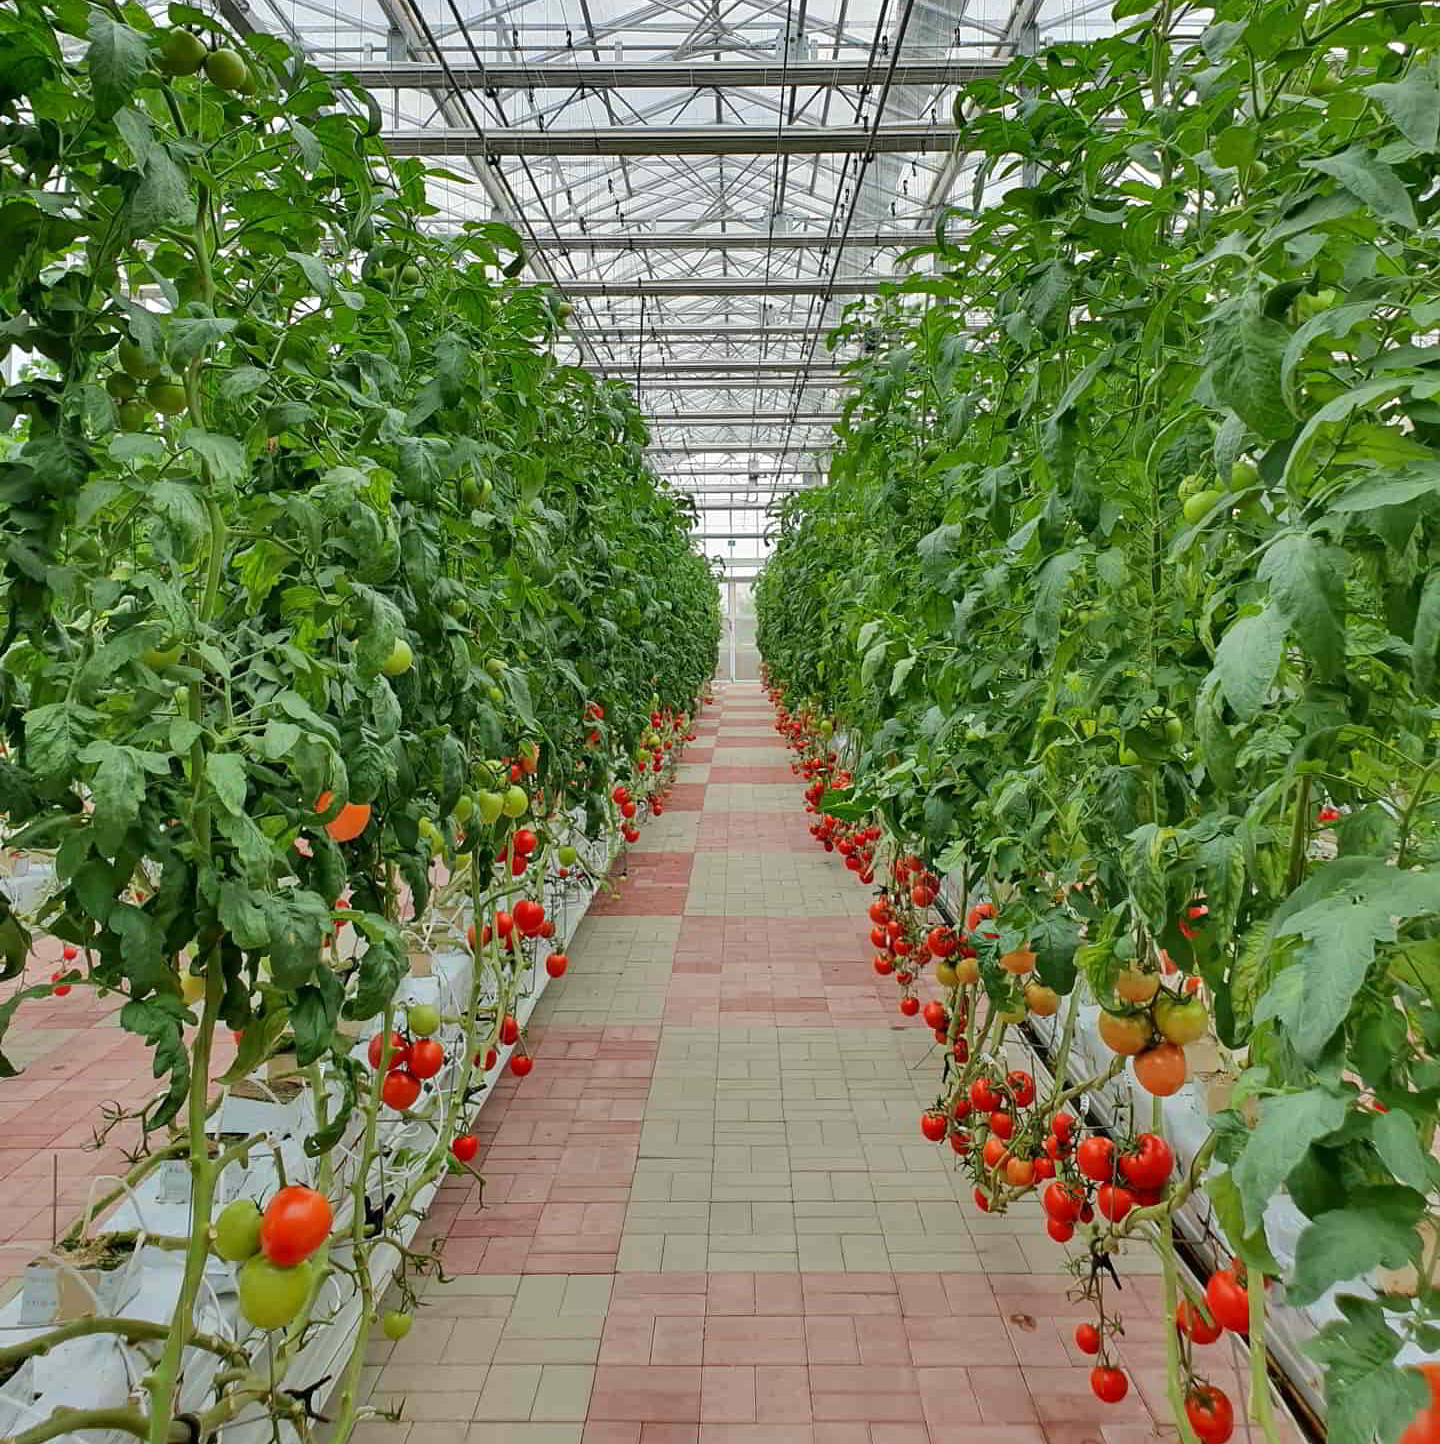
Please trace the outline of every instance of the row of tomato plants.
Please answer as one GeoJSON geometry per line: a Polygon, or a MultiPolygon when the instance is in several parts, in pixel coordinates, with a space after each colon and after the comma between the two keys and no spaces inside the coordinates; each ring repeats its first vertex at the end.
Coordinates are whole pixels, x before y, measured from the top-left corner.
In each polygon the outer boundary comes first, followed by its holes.
{"type": "MultiPolygon", "coordinates": [[[[818,834],[870,878],[889,848],[999,913],[946,959],[906,915],[896,941],[928,948],[916,965],[893,957],[892,908],[874,923],[896,976],[931,966],[944,989],[948,1049],[936,1102],[989,1207],[1005,1206],[1032,1167],[1065,1215],[1077,1196],[1102,1254],[1119,1238],[1151,1238],[1169,1258],[1174,1210],[1202,1187],[1251,1287],[1249,1327],[1262,1371],[1266,1297],[1319,1312],[1305,1352],[1323,1370],[1327,1430],[1341,1444],[1437,1438],[1440,1415],[1414,1365],[1440,1353],[1435,1143],[1440,1093],[1440,417],[1435,408],[1436,155],[1440,155],[1440,28],[1433,10],[1359,3],[1220,3],[1198,18],[1176,4],[1150,15],[1121,0],[1117,37],[1052,47],[960,96],[975,203],[943,218],[932,246],[936,274],[915,276],[846,318],[838,337],[866,338],[827,486],[786,501],[757,595],[760,645],[789,728],[809,764],[818,834]],[[1158,1098],[1205,1084],[1209,1135],[1159,1201],[1125,1197],[1122,1179],[1084,1179],[1055,1127],[1070,1088],[1016,1110],[996,1040],[1023,1017],[1057,1015],[1063,1061],[1082,997],[1094,1000],[1111,1061],[1090,1084],[1125,1075],[1158,1098]],[[1273,1233],[1281,1205],[1298,1219],[1298,1238],[1273,1233]],[[1007,1106],[977,1109],[978,1082],[1007,1106]]],[[[1191,1372],[1181,1339],[1171,1364],[1182,1433],[1191,1372]]],[[[1268,1431],[1262,1372],[1249,1402],[1268,1431]]]]}
{"type": "MultiPolygon", "coordinates": [[[[95,1424],[158,1443],[261,1409],[298,1431],[310,1405],[283,1381],[317,1326],[315,1301],[344,1279],[362,1296],[362,1328],[344,1371],[340,1438],[354,1426],[363,1335],[377,1315],[369,1271],[385,1251],[426,1267],[401,1239],[444,1167],[468,1164],[468,1117],[484,1087],[489,1051],[511,1043],[533,935],[544,948],[544,884],[581,865],[576,844],[628,838],[685,737],[719,640],[718,589],[689,540],[690,512],[644,466],[645,431],[629,396],[553,359],[564,303],[515,279],[524,260],[514,231],[490,222],[437,231],[424,166],[384,155],[374,103],[319,73],[272,36],[236,37],[196,7],[25,0],[0,15],[0,345],[24,364],[0,397],[0,733],[0,799],[11,848],[49,858],[55,881],[36,917],[0,910],[1,977],[21,976],[37,928],[64,944],[60,974],[18,989],[0,1007],[0,1031],[34,998],[86,987],[120,998],[119,1024],[147,1040],[162,1089],[136,1113],[141,1155],[128,1189],[169,1158],[187,1161],[191,1218],[173,1311],[163,1328],[106,1317],[89,1324],[148,1355],[142,1389],[95,1424]],[[289,1057],[311,1097],[304,1183],[217,1209],[217,1180],[276,1140],[207,1141],[213,1097],[289,1057]],[[462,993],[439,1007],[414,993],[395,1056],[366,1061],[354,1034],[396,1032],[412,953],[441,950],[478,926],[462,993]],[[270,1335],[269,1362],[248,1365],[251,1344],[205,1333],[193,1321],[212,1246],[239,1263],[243,1312],[270,1335]],[[219,1361],[218,1385],[194,1420],[176,1421],[194,1350],[219,1361]],[[227,1028],[237,1039],[233,1064],[217,1065],[214,1040],[227,1028]],[[386,1167],[405,1163],[404,1186],[386,1194],[386,1167]]],[[[87,1426],[61,1413],[14,1436],[30,1444],[87,1426]]],[[[69,1329],[6,1350],[10,1369],[72,1338],[69,1329]]]]}

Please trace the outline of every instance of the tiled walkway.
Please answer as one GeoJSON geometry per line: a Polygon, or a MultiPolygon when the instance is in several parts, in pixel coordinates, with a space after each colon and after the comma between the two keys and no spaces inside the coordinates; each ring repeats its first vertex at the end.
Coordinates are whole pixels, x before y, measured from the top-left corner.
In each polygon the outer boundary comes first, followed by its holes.
{"type": "Polygon", "coordinates": [[[431,1288],[411,1336],[374,1352],[374,1399],[404,1403],[408,1424],[366,1426],[364,1444],[1112,1444],[1165,1440],[1161,1327],[1153,1278],[1128,1279],[1125,1356],[1136,1387],[1120,1406],[1099,1405],[1088,1389],[1089,1363],[1069,1341],[1087,1311],[1066,1301],[1065,1252],[1045,1238],[1037,1211],[988,1220],[976,1212],[950,1154],[920,1140],[916,1119],[935,1077],[928,1030],[897,1017],[894,984],[870,971],[864,890],[807,836],[802,798],[755,684],[731,684],[705,717],[669,809],[645,828],[619,895],[591,912],[571,950],[572,970],[546,994],[532,1039],[538,1066],[521,1084],[509,1078],[482,1114],[484,1190],[451,1180],[427,1226],[456,1279],[431,1288]]]}

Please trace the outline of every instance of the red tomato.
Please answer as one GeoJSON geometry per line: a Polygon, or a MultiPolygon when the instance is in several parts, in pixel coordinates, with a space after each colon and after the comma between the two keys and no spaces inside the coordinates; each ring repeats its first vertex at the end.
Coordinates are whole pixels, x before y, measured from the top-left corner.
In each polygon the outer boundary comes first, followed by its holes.
{"type": "Polygon", "coordinates": [[[970,1086],[970,1099],[976,1109],[983,1112],[989,1112],[995,1109],[1002,1100],[993,1088],[989,1080],[983,1077],[975,1080],[970,1086]]]}
{"type": "Polygon", "coordinates": [[[512,1073],[519,1077],[524,1077],[532,1071],[534,1064],[532,1055],[516,1053],[511,1056],[509,1065],[512,1073]]]}
{"type": "Polygon", "coordinates": [[[1045,1190],[1042,1196],[1042,1206],[1049,1218],[1062,1222],[1071,1223],[1078,1221],[1084,1202],[1084,1195],[1077,1187],[1056,1181],[1050,1184],[1045,1190]]]}
{"type": "Polygon", "coordinates": [[[523,898],[515,903],[513,913],[514,923],[524,935],[531,936],[537,932],[544,920],[545,914],[543,906],[535,900],[523,898]]]}
{"type": "Polygon", "coordinates": [[[268,1203],[261,1222],[260,1247],[273,1264],[292,1268],[313,1254],[327,1239],[333,1222],[333,1211],[329,1200],[316,1190],[302,1185],[291,1185],[279,1190],[268,1203]]]}
{"type": "Polygon", "coordinates": [[[552,978],[560,978],[568,968],[568,958],[566,954],[557,952],[549,955],[546,960],[546,972],[552,978]]]}
{"type": "Polygon", "coordinates": [[[1440,1364],[1426,1364],[1419,1367],[1426,1376],[1431,1389],[1432,1403],[1413,1420],[1400,1440],[1400,1444],[1440,1444],[1440,1364]]]}
{"type": "Polygon", "coordinates": [[[1022,1070],[1014,1070],[1007,1075],[1006,1082],[1016,1106],[1026,1107],[1033,1103],[1035,1096],[1035,1087],[1033,1078],[1029,1073],[1022,1070]]]}
{"type": "Polygon", "coordinates": [[[1048,1155],[1042,1154],[1034,1158],[1036,1181],[1042,1181],[1054,1179],[1056,1175],[1055,1163],[1048,1155]]]}
{"type": "Polygon", "coordinates": [[[1249,1299],[1246,1285],[1240,1281],[1234,1268],[1226,1268],[1213,1274],[1206,1286],[1205,1300],[1210,1313],[1215,1322],[1222,1327],[1243,1335],[1248,1334],[1249,1322],[1249,1299]]]}
{"type": "Polygon", "coordinates": [[[1096,1196],[1096,1206],[1101,1216],[1113,1222],[1119,1222],[1135,1207],[1136,1201],[1132,1192],[1123,1186],[1107,1184],[1101,1184],[1096,1196]]]}
{"type": "Polygon", "coordinates": [[[389,1107],[397,1111],[405,1111],[414,1105],[422,1090],[421,1081],[406,1068],[401,1067],[388,1072],[383,1084],[381,1095],[383,1102],[389,1107]]]}
{"type": "Polygon", "coordinates": [[[1113,1141],[1105,1137],[1093,1135],[1083,1140],[1076,1149],[1076,1166],[1085,1177],[1097,1182],[1106,1182],[1114,1177],[1116,1149],[1113,1141]]]}
{"type": "Polygon", "coordinates": [[[502,1023],[499,1036],[501,1045],[506,1046],[512,1045],[517,1041],[519,1034],[519,1026],[513,1015],[507,1015],[502,1023]]]}
{"type": "Polygon", "coordinates": [[[878,925],[884,925],[889,919],[889,908],[884,898],[877,898],[869,907],[868,914],[872,922],[878,925]]]}
{"type": "Polygon", "coordinates": [[[918,998],[911,996],[901,998],[899,1005],[899,1010],[905,1017],[913,1017],[920,1012],[920,1004],[918,998]]]}
{"type": "Polygon", "coordinates": [[[962,1130],[957,1130],[950,1135],[949,1141],[953,1152],[960,1156],[968,1154],[970,1147],[970,1135],[962,1130]]]}
{"type": "Polygon", "coordinates": [[[1208,1384],[1201,1384],[1192,1388],[1186,1395],[1185,1410],[1191,1426],[1203,1444],[1224,1444],[1231,1437],[1234,1427],[1234,1411],[1230,1400],[1223,1390],[1208,1384]]]}
{"type": "Polygon", "coordinates": [[[516,831],[512,840],[512,845],[515,852],[525,856],[533,854],[538,846],[538,837],[532,830],[523,828],[516,831]]]}
{"type": "Polygon", "coordinates": [[[1051,1123],[1051,1132],[1062,1144],[1072,1136],[1075,1126],[1075,1120],[1072,1115],[1061,1113],[1055,1116],[1051,1123]]]}
{"type": "Polygon", "coordinates": [[[475,1135],[468,1134],[458,1136],[451,1142],[451,1152],[456,1159],[461,1162],[468,1162],[474,1159],[478,1151],[479,1141],[475,1135]]]}
{"type": "Polygon", "coordinates": [[[1128,1392],[1128,1378],[1124,1372],[1112,1367],[1098,1366],[1091,1371],[1091,1390],[1102,1402],[1117,1403],[1124,1399],[1128,1392]]]}
{"type": "Polygon", "coordinates": [[[1174,1165],[1174,1154],[1169,1144],[1161,1137],[1153,1133],[1141,1133],[1135,1140],[1135,1150],[1121,1155],[1118,1161],[1118,1170],[1127,1182],[1139,1189],[1153,1189],[1161,1187],[1171,1176],[1174,1165]]]}
{"type": "Polygon", "coordinates": [[[922,1134],[928,1141],[939,1142],[945,1138],[948,1127],[947,1119],[943,1113],[935,1111],[928,1111],[922,1114],[920,1125],[922,1134]]]}
{"type": "Polygon", "coordinates": [[[1209,1316],[1203,1305],[1195,1304],[1182,1300],[1177,1306],[1175,1320],[1177,1329],[1188,1336],[1195,1345],[1208,1345],[1218,1339],[1223,1331],[1209,1316]]]}
{"type": "Polygon", "coordinates": [[[1073,1238],[1075,1231],[1074,1225],[1049,1218],[1046,1225],[1049,1236],[1057,1243],[1066,1243],[1073,1238]]]}
{"type": "Polygon", "coordinates": [[[990,1202],[984,1190],[978,1187],[973,1190],[974,1201],[979,1209],[983,1212],[990,1212],[990,1202]]]}
{"type": "Polygon", "coordinates": [[[948,1029],[949,1015],[944,1005],[937,1000],[931,1000],[925,1004],[922,1011],[925,1023],[933,1029],[942,1032],[948,1029]]]}
{"type": "Polygon", "coordinates": [[[1077,1348],[1083,1353],[1090,1355],[1095,1355],[1099,1353],[1102,1341],[1100,1331],[1093,1323],[1081,1323],[1075,1329],[1074,1338],[1077,1348]]]}
{"type": "Polygon", "coordinates": [[[391,1032],[389,1048],[387,1050],[383,1033],[376,1033],[369,1042],[368,1055],[371,1068],[379,1069],[382,1065],[383,1054],[387,1070],[404,1066],[408,1050],[404,1037],[398,1032],[391,1032]]]}
{"type": "Polygon", "coordinates": [[[426,1037],[415,1041],[410,1048],[407,1065],[409,1070],[415,1077],[423,1080],[435,1077],[444,1065],[445,1053],[443,1046],[435,1039],[426,1037]]]}

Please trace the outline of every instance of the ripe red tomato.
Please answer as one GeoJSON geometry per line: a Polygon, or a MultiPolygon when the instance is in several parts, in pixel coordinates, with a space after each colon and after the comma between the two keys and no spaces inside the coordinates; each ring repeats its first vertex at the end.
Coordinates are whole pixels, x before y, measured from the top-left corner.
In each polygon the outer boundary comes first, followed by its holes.
{"type": "MultiPolygon", "coordinates": [[[[68,995],[72,990],[72,985],[68,984],[60,984],[52,989],[53,994],[58,997],[68,995]]],[[[66,974],[63,968],[55,971],[52,975],[52,982],[56,982],[66,974]]]]}
{"type": "Polygon", "coordinates": [[[1175,1320],[1177,1329],[1188,1336],[1195,1345],[1207,1345],[1216,1341],[1223,1331],[1220,1326],[1211,1319],[1203,1306],[1183,1299],[1177,1306],[1175,1320]]]}
{"type": "Polygon", "coordinates": [[[387,1070],[404,1066],[408,1051],[408,1047],[404,1038],[399,1032],[391,1032],[388,1050],[386,1047],[384,1033],[377,1033],[371,1038],[367,1055],[372,1068],[377,1069],[381,1067],[383,1054],[387,1070]]]}
{"type": "Polygon", "coordinates": [[[1022,1070],[1014,1070],[1007,1075],[1006,1082],[1015,1104],[1020,1107],[1028,1107],[1035,1100],[1035,1086],[1033,1078],[1029,1073],[1022,1070]]]}
{"type": "Polygon", "coordinates": [[[443,1046],[435,1039],[426,1037],[418,1040],[410,1047],[407,1067],[415,1077],[423,1080],[435,1077],[444,1065],[445,1053],[443,1046]]]}
{"type": "Polygon", "coordinates": [[[949,1140],[953,1152],[960,1156],[966,1156],[970,1150],[970,1135],[963,1130],[957,1130],[951,1134],[949,1140]]]}
{"type": "Polygon", "coordinates": [[[872,922],[878,925],[884,925],[889,920],[889,906],[883,897],[877,899],[870,904],[868,914],[872,922]]]}
{"type": "Polygon", "coordinates": [[[540,903],[532,899],[522,898],[515,903],[513,913],[514,923],[524,935],[533,936],[544,922],[545,910],[540,903]]]}
{"type": "Polygon", "coordinates": [[[922,1011],[925,1023],[933,1029],[942,1032],[948,1029],[949,1019],[949,1014],[943,1003],[936,1000],[931,1000],[925,1004],[922,1011]]]}
{"type": "Polygon", "coordinates": [[[1116,1150],[1112,1140],[1098,1135],[1093,1135],[1083,1140],[1076,1149],[1076,1166],[1085,1177],[1097,1182],[1106,1182],[1114,1177],[1116,1150]]]}
{"type": "Polygon", "coordinates": [[[1084,1195],[1077,1187],[1056,1181],[1050,1184],[1045,1190],[1042,1196],[1042,1206],[1050,1219],[1072,1224],[1078,1220],[1084,1203],[1084,1195]]]}
{"type": "Polygon", "coordinates": [[[1014,1136],[1015,1128],[1015,1120],[1012,1114],[997,1110],[990,1114],[989,1122],[992,1133],[998,1138],[1007,1140],[1014,1136]]]}
{"type": "Polygon", "coordinates": [[[1056,1175],[1055,1163],[1049,1156],[1042,1153],[1034,1159],[1036,1181],[1044,1181],[1054,1179],[1056,1175]]]}
{"type": "Polygon", "coordinates": [[[983,1212],[990,1212],[990,1202],[988,1197],[983,1189],[976,1187],[973,1192],[973,1196],[977,1207],[983,1212]]]}
{"type": "Polygon", "coordinates": [[[1033,1159],[1016,1157],[1011,1156],[1005,1163],[1005,1173],[1006,1181],[1012,1188],[1028,1188],[1035,1182],[1035,1165],[1033,1159]]]}
{"type": "Polygon", "coordinates": [[[1102,1402],[1117,1403],[1124,1399],[1128,1392],[1128,1378],[1123,1371],[1112,1367],[1098,1366],[1091,1371],[1091,1390],[1102,1402]]]}
{"type": "Polygon", "coordinates": [[[1247,1286],[1240,1281],[1234,1268],[1226,1268],[1213,1274],[1206,1286],[1205,1301],[1212,1318],[1222,1327],[1243,1335],[1249,1334],[1249,1301],[1247,1286]]]}
{"type": "Polygon", "coordinates": [[[1121,1155],[1118,1161],[1119,1172],[1130,1184],[1139,1189],[1158,1189],[1170,1178],[1174,1165],[1174,1154],[1169,1144],[1161,1137],[1153,1133],[1141,1133],[1135,1140],[1135,1149],[1121,1155]]]}
{"type": "Polygon", "coordinates": [[[479,1143],[478,1137],[472,1134],[458,1135],[451,1142],[451,1152],[459,1162],[468,1162],[474,1159],[478,1151],[479,1143]]]}
{"type": "Polygon", "coordinates": [[[1002,1164],[1008,1156],[1008,1150],[1002,1140],[992,1135],[986,1140],[982,1153],[982,1157],[988,1168],[995,1168],[1002,1164]]]}
{"type": "Polygon", "coordinates": [[[1053,1218],[1048,1220],[1046,1226],[1049,1235],[1056,1243],[1066,1243],[1074,1237],[1075,1229],[1073,1224],[1062,1222],[1053,1218]]]}
{"type": "Polygon", "coordinates": [[[1081,1323],[1075,1328],[1074,1339],[1077,1347],[1082,1352],[1089,1355],[1095,1355],[1099,1353],[1102,1341],[1100,1332],[1096,1325],[1089,1323],[1081,1323]]]}
{"type": "Polygon", "coordinates": [[[948,1126],[947,1119],[943,1113],[936,1111],[928,1111],[922,1114],[920,1126],[922,1134],[929,1141],[938,1142],[944,1139],[948,1126]]]}
{"type": "Polygon", "coordinates": [[[913,996],[905,996],[900,1000],[899,1007],[901,1014],[907,1017],[913,1017],[919,1013],[920,1009],[919,999],[913,996]]]}
{"type": "Polygon", "coordinates": [[[397,1111],[404,1111],[412,1107],[421,1094],[422,1088],[421,1081],[406,1068],[401,1067],[388,1072],[383,1084],[381,1094],[382,1101],[389,1107],[397,1111]]]}
{"type": "Polygon", "coordinates": [[[995,1109],[1002,1100],[993,1088],[989,1080],[983,1077],[975,1080],[970,1087],[970,1099],[976,1109],[983,1112],[989,1112],[995,1109]]]}
{"type": "Polygon", "coordinates": [[[1431,1404],[1412,1420],[1399,1444],[1440,1444],[1440,1364],[1426,1364],[1419,1367],[1426,1376],[1431,1390],[1431,1404]]]}
{"type": "Polygon", "coordinates": [[[1101,1216],[1113,1222],[1119,1222],[1135,1207],[1136,1201],[1132,1192],[1123,1186],[1106,1183],[1101,1185],[1097,1191],[1096,1206],[1101,1216]]]}
{"type": "Polygon", "coordinates": [[[873,960],[874,971],[881,976],[889,975],[894,969],[893,959],[882,953],[877,953],[873,960]]]}
{"type": "Polygon", "coordinates": [[[870,931],[870,939],[872,946],[878,949],[882,949],[888,946],[889,940],[888,930],[882,926],[874,926],[870,931]]]}
{"type": "Polygon", "coordinates": [[[333,1209],[325,1195],[304,1185],[291,1185],[279,1190],[266,1206],[260,1228],[260,1247],[271,1262],[282,1267],[292,1267],[304,1261],[327,1240],[333,1221],[333,1209]]]}
{"type": "Polygon", "coordinates": [[[565,973],[568,967],[568,956],[563,953],[551,953],[547,958],[545,963],[547,974],[552,978],[559,978],[565,973]]]}
{"type": "Polygon", "coordinates": [[[515,852],[526,857],[533,854],[538,846],[538,838],[533,830],[523,828],[516,831],[512,840],[512,845],[515,852]]]}
{"type": "Polygon", "coordinates": [[[1234,1411],[1230,1400],[1223,1390],[1208,1384],[1201,1384],[1192,1388],[1186,1395],[1185,1410],[1191,1426],[1203,1444],[1223,1444],[1230,1439],[1234,1428],[1234,1411]]]}
{"type": "Polygon", "coordinates": [[[529,1054],[515,1053],[511,1056],[509,1064],[511,1072],[518,1077],[524,1077],[532,1071],[534,1066],[534,1058],[529,1054]]]}
{"type": "Polygon", "coordinates": [[[519,1026],[513,1015],[507,1015],[502,1023],[499,1037],[502,1046],[510,1046],[517,1041],[519,1034],[519,1026]]]}

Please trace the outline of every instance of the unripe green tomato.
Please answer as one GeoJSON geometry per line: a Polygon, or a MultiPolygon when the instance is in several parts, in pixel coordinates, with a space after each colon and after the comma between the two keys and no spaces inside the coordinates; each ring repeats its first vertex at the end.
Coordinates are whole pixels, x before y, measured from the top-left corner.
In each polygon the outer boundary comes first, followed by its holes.
{"type": "Polygon", "coordinates": [[[159,44],[159,66],[164,73],[173,76],[187,76],[195,74],[205,62],[208,52],[204,42],[191,32],[177,28],[165,32],[159,44]]]}
{"type": "Polygon", "coordinates": [[[484,664],[486,671],[493,677],[498,678],[502,676],[506,670],[507,666],[506,661],[492,656],[484,664]]]}
{"type": "Polygon", "coordinates": [[[560,864],[567,867],[572,865],[578,860],[578,853],[575,847],[569,844],[563,844],[557,850],[557,858],[560,864]]]}
{"type": "Polygon", "coordinates": [[[1138,754],[1130,747],[1122,745],[1118,754],[1119,764],[1125,766],[1132,766],[1140,764],[1141,760],[1138,754]]]}
{"type": "Polygon", "coordinates": [[[214,1252],[226,1262],[243,1262],[259,1252],[262,1214],[254,1199],[236,1199],[226,1206],[216,1218],[214,1225],[214,1252]]]}
{"type": "Polygon", "coordinates": [[[136,432],[144,429],[152,414],[151,409],[145,402],[138,400],[122,402],[117,409],[117,417],[121,430],[128,432],[136,432]]]}
{"type": "Polygon", "coordinates": [[[407,1024],[410,1032],[418,1036],[427,1037],[433,1035],[441,1026],[441,1014],[434,1005],[425,1003],[414,1003],[407,1006],[407,1024]]]}
{"type": "Polygon", "coordinates": [[[151,648],[142,653],[142,660],[153,669],[158,670],[175,665],[180,661],[183,651],[182,647],[179,643],[163,648],[151,648]]]}
{"type": "Polygon", "coordinates": [[[493,825],[503,813],[504,797],[501,793],[489,790],[481,790],[476,796],[476,807],[481,820],[487,825],[493,825]]]}
{"type": "Polygon", "coordinates": [[[419,267],[412,263],[404,266],[400,271],[399,278],[401,283],[410,287],[418,286],[423,278],[419,267]]]}
{"type": "Polygon", "coordinates": [[[241,1268],[238,1281],[240,1311],[247,1321],[257,1328],[271,1330],[285,1327],[299,1315],[308,1299],[313,1279],[313,1268],[308,1260],[292,1267],[277,1266],[262,1254],[255,1254],[241,1268]]]}
{"type": "Polygon", "coordinates": [[[159,376],[162,368],[157,364],[147,361],[138,345],[127,338],[122,338],[118,344],[117,354],[120,365],[129,376],[138,381],[149,381],[159,376]]]}
{"type": "Polygon", "coordinates": [[[109,395],[117,402],[133,401],[139,394],[139,388],[135,379],[123,370],[110,373],[105,380],[105,387],[109,395]]]}
{"type": "Polygon", "coordinates": [[[146,392],[146,399],[157,412],[165,416],[176,416],[182,414],[187,408],[188,400],[184,386],[172,379],[158,378],[149,383],[146,392]]]}
{"type": "Polygon", "coordinates": [[[381,667],[381,671],[388,677],[398,676],[408,671],[413,664],[413,652],[405,638],[396,638],[391,650],[381,667]]]}
{"type": "Polygon", "coordinates": [[[464,825],[475,812],[476,804],[475,799],[470,793],[462,793],[457,800],[452,814],[458,824],[464,825]]]}
{"type": "Polygon", "coordinates": [[[1192,526],[1204,519],[1218,503],[1224,499],[1226,493],[1216,490],[1205,490],[1190,497],[1184,502],[1183,511],[1185,521],[1192,526]]]}
{"type": "Polygon", "coordinates": [[[503,795],[502,810],[504,815],[513,819],[521,816],[529,809],[529,799],[523,788],[517,785],[511,785],[503,795]]]}
{"type": "Polygon", "coordinates": [[[413,1323],[413,1315],[407,1311],[387,1311],[382,1320],[382,1330],[388,1340],[398,1341],[406,1337],[411,1330],[413,1323]]]}
{"type": "Polygon", "coordinates": [[[505,695],[502,689],[497,686],[492,686],[487,689],[487,694],[492,703],[497,704],[501,704],[505,699],[505,695]]]}
{"type": "Polygon", "coordinates": [[[249,69],[243,57],[234,49],[226,47],[211,52],[204,60],[205,75],[218,87],[229,92],[239,94],[248,93],[247,87],[254,87],[249,69]]]}
{"type": "Polygon", "coordinates": [[[1255,463],[1242,457],[1232,465],[1229,481],[1229,486],[1232,491],[1249,489],[1258,483],[1258,469],[1255,463]]]}

